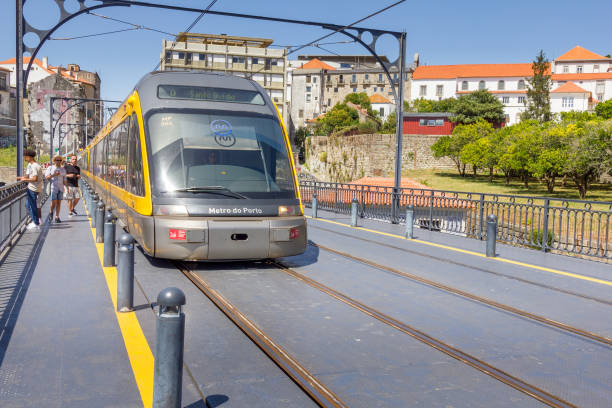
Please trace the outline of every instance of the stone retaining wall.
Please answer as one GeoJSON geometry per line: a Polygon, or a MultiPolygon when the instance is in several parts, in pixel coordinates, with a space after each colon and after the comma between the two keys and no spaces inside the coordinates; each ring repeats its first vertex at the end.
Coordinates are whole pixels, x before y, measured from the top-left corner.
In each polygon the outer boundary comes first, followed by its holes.
{"type": "Polygon", "coordinates": [[[16,167],[8,167],[0,166],[0,182],[5,182],[6,184],[10,184],[16,181],[16,167]]]}
{"type": "MultiPolygon", "coordinates": [[[[368,134],[364,135],[330,137],[324,136],[313,136],[307,139],[306,154],[306,166],[311,173],[320,180],[343,182],[371,176],[379,176],[390,177],[394,175],[396,139],[395,135],[381,134],[368,134]]],[[[402,171],[417,169],[454,169],[455,165],[449,158],[435,159],[430,147],[441,137],[437,135],[404,135],[402,154],[402,171]]]]}

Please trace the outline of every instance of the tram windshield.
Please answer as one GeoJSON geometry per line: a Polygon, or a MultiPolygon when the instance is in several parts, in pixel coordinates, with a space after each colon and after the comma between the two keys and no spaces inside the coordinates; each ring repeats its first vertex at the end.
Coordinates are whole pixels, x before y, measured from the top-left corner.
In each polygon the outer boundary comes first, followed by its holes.
{"type": "Polygon", "coordinates": [[[296,198],[295,188],[287,150],[280,125],[277,119],[270,116],[253,115],[221,111],[163,111],[151,114],[147,121],[152,161],[154,194],[177,193],[203,194],[208,198],[228,199],[261,198],[296,198]]]}

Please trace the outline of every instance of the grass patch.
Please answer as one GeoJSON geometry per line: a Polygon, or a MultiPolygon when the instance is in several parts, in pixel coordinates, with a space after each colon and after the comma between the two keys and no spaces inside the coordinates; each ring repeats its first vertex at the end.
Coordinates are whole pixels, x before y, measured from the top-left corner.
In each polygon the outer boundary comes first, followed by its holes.
{"type": "MultiPolygon", "coordinates": [[[[562,187],[562,181],[558,179],[553,193],[549,195],[545,184],[541,183],[534,179],[530,180],[529,187],[525,188],[523,182],[517,179],[512,179],[509,185],[505,185],[505,178],[501,175],[495,175],[491,183],[488,179],[488,174],[479,174],[475,177],[468,175],[461,177],[455,172],[448,170],[441,170],[430,169],[426,170],[407,170],[402,175],[411,178],[434,189],[491,194],[502,194],[545,197],[559,199],[580,199],[577,189],[571,180],[567,180],[567,187],[562,187]]],[[[595,183],[589,189],[586,199],[590,201],[607,201],[612,202],[612,184],[595,183]]]]}
{"type": "MultiPolygon", "coordinates": [[[[16,146],[5,148],[0,148],[0,166],[5,167],[16,167],[16,162],[17,150],[16,146]]],[[[43,154],[37,161],[40,163],[44,163],[49,161],[49,154],[43,154]]],[[[24,168],[25,166],[25,160],[24,162],[24,168]]]]}

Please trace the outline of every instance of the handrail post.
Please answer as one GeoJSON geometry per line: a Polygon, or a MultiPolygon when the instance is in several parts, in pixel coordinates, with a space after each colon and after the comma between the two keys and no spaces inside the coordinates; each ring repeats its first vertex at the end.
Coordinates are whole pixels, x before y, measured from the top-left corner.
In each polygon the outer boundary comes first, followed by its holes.
{"type": "Polygon", "coordinates": [[[363,218],[364,216],[364,208],[365,204],[364,199],[364,190],[365,186],[363,185],[361,185],[360,200],[360,218],[363,218]]]}
{"type": "Polygon", "coordinates": [[[547,244],[548,238],[548,229],[549,219],[548,221],[549,215],[549,210],[550,202],[549,198],[545,198],[544,203],[543,225],[542,238],[542,246],[541,250],[545,252],[547,251],[548,243],[547,244]]]}
{"type": "Polygon", "coordinates": [[[431,190],[430,193],[429,220],[430,218],[429,226],[429,230],[432,231],[433,229],[433,216],[434,196],[434,190],[431,190]]]}
{"type": "Polygon", "coordinates": [[[479,208],[479,212],[478,233],[478,239],[481,240],[483,239],[484,215],[484,194],[480,194],[479,208]]]}

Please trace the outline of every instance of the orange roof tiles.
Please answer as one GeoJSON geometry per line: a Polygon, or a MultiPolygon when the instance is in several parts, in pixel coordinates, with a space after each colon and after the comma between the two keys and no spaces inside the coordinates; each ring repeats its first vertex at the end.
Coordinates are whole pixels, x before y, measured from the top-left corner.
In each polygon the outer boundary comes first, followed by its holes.
{"type": "Polygon", "coordinates": [[[302,65],[297,69],[320,69],[331,70],[335,70],[335,68],[323,62],[316,58],[315,58],[302,65]]]}
{"type": "Polygon", "coordinates": [[[584,60],[608,60],[610,59],[590,51],[580,46],[577,46],[572,49],[554,60],[557,61],[574,61],[579,60],[577,61],[584,60]]]}
{"type": "MultiPolygon", "coordinates": [[[[38,65],[40,68],[44,70],[51,75],[56,73],[49,69],[44,67],[41,61],[37,59],[34,59],[34,64],[38,65]]],[[[0,65],[11,64],[16,64],[16,58],[12,58],[4,61],[0,61],[0,65]]],[[[30,57],[23,57],[23,63],[27,65],[30,61],[30,57]]]]}
{"type": "Polygon", "coordinates": [[[411,79],[434,79],[449,78],[447,79],[460,78],[491,77],[529,77],[533,75],[532,63],[518,63],[516,64],[476,64],[420,66],[416,68],[411,79]]]}
{"type": "Polygon", "coordinates": [[[393,103],[390,100],[383,96],[377,93],[374,94],[369,97],[370,104],[371,103],[382,103],[389,104],[393,103]]]}
{"type": "Polygon", "coordinates": [[[551,93],[579,93],[590,94],[590,92],[580,87],[572,82],[568,82],[553,90],[552,89],[551,93]]]}

